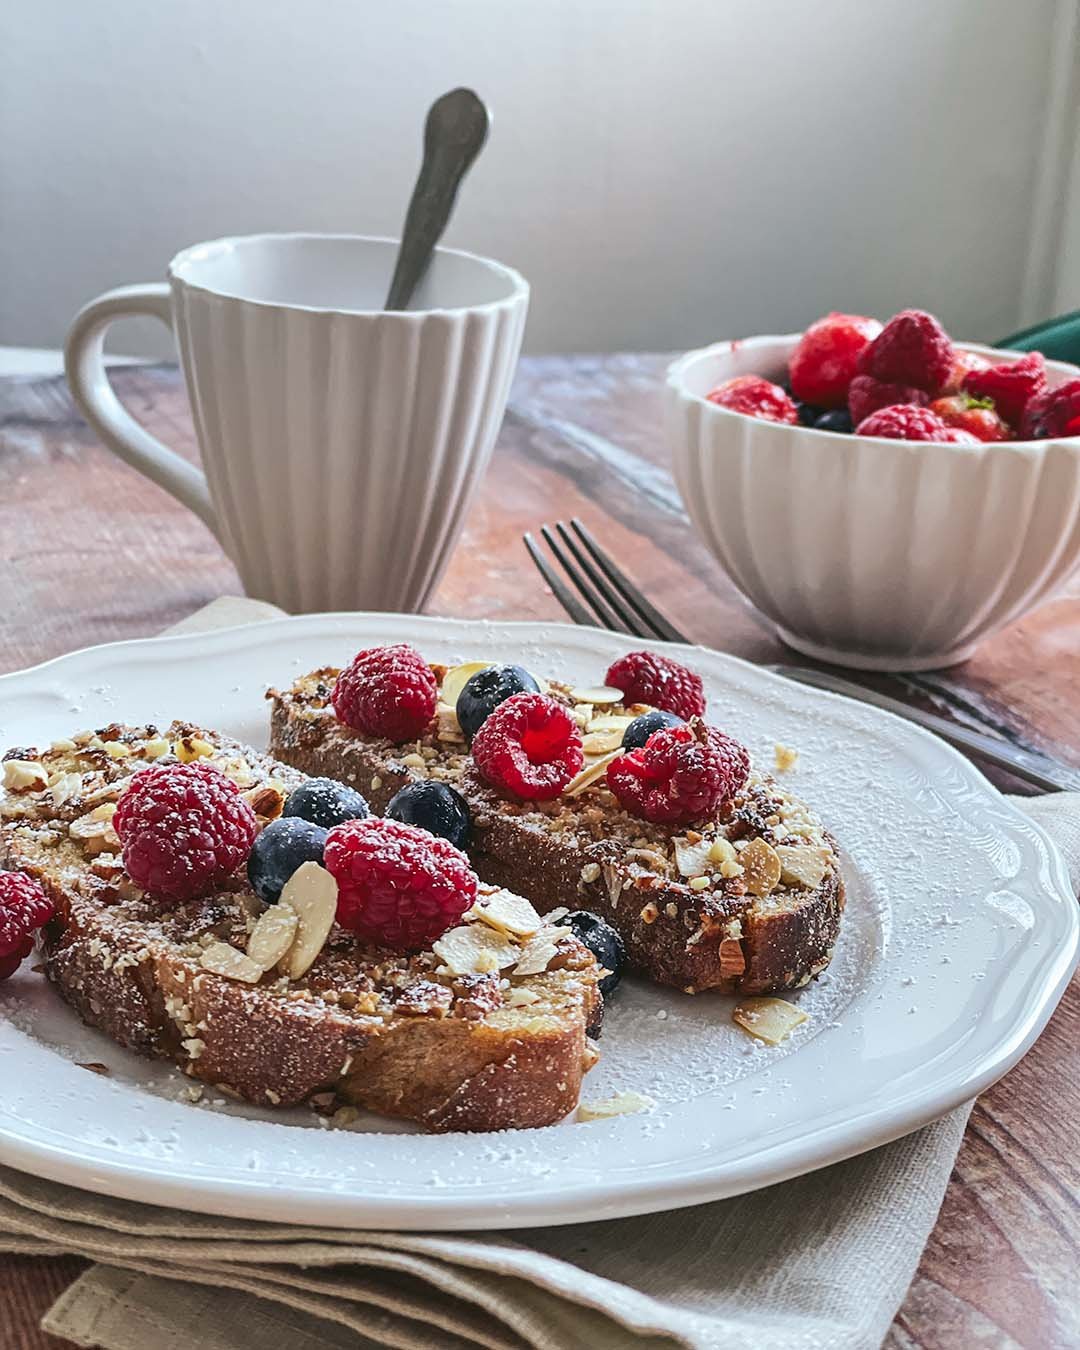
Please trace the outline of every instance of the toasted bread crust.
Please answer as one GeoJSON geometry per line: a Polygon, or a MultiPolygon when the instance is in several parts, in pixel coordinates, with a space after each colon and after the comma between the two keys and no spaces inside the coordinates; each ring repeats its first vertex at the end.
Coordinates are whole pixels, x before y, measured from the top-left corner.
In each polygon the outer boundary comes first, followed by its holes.
{"type": "MultiPolygon", "coordinates": [[[[527,1006],[509,1006],[495,977],[479,990],[438,973],[438,960],[430,953],[404,958],[366,947],[337,927],[309,974],[296,982],[269,972],[254,986],[223,977],[202,967],[200,941],[225,940],[243,948],[253,899],[239,878],[232,890],[164,912],[140,895],[125,899],[99,878],[67,834],[68,823],[43,802],[28,810],[18,801],[0,824],[0,865],[19,869],[40,880],[57,907],[42,935],[45,974],[82,1018],[130,1050],[174,1061],[190,1076],[262,1105],[296,1105],[321,1092],[371,1110],[416,1121],[431,1131],[490,1130],[547,1125],[561,1119],[576,1104],[583,1074],[595,1059],[586,1032],[600,1012],[597,966],[581,944],[566,933],[558,966],[514,983],[533,999],[527,1006]],[[400,1002],[402,992],[439,987],[443,1000],[430,1012],[400,1002]],[[342,989],[362,991],[349,1001],[339,996],[342,989]]],[[[295,783],[298,773],[245,751],[256,774],[295,783]]],[[[122,770],[103,766],[111,777],[141,766],[125,759],[122,770]]]]}
{"type": "MultiPolygon", "coordinates": [[[[813,836],[832,859],[816,887],[784,889],[763,900],[739,891],[738,885],[707,893],[692,890],[682,878],[656,873],[629,860],[642,850],[627,848],[627,831],[657,836],[656,828],[620,817],[620,837],[583,839],[544,811],[512,810],[477,775],[465,755],[430,735],[420,745],[401,747],[368,738],[336,721],[327,701],[336,671],[329,667],[302,678],[288,691],[271,690],[271,750],[279,759],[309,774],[329,776],[356,786],[380,813],[404,784],[429,775],[447,777],[468,800],[473,814],[473,834],[468,849],[475,870],[484,881],[522,893],[536,905],[591,909],[606,918],[622,935],[630,963],[658,982],[692,992],[715,988],[749,995],[799,988],[828,966],[837,940],[845,896],[833,839],[817,825],[813,836]],[[419,751],[428,759],[423,769],[403,761],[419,751]]],[[[744,837],[773,838],[770,811],[776,785],[762,776],[757,798],[748,801],[728,832],[744,837]]],[[[595,809],[603,816],[613,814],[605,792],[595,809]]],[[[588,789],[583,804],[599,789],[588,789]]]]}

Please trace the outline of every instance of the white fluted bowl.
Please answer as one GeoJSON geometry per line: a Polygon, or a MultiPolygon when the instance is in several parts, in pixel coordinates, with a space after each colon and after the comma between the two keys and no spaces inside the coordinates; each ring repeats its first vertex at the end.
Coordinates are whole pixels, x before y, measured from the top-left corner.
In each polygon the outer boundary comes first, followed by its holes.
{"type": "MultiPolygon", "coordinates": [[[[741,592],[772,621],[784,642],[811,657],[864,669],[917,670],[947,666],[966,659],[982,639],[1024,614],[1057,588],[1080,561],[1080,438],[970,445],[942,445],[837,434],[757,420],[708,402],[704,395],[726,379],[752,373],[780,380],[799,333],[726,342],[688,353],[668,369],[666,418],[675,478],[693,523],[741,592]]],[[[1051,385],[1076,377],[1080,370],[1066,363],[1046,362],[1051,385]]],[[[1024,355],[964,343],[965,348],[1001,362],[1024,355]]]]}

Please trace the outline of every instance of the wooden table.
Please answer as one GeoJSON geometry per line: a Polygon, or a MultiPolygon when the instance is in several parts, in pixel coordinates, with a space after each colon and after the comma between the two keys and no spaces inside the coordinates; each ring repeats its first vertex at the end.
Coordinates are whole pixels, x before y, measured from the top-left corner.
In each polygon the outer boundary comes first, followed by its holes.
{"type": "MultiPolygon", "coordinates": [[[[523,362],[494,463],[431,610],[454,615],[542,619],[563,617],[520,546],[521,532],[546,520],[579,515],[682,629],[705,644],[760,662],[782,658],[785,652],[748,609],[690,528],[667,470],[660,424],[660,356],[535,358],[523,362]]],[[[207,531],[178,504],[102,450],[75,414],[62,381],[8,378],[0,385],[0,670],[17,668],[83,645],[153,634],[220,594],[240,590],[236,573],[207,531]]],[[[1015,1070],[977,1103],[935,1231],[887,1343],[891,1348],[1064,1347],[1080,1338],[1078,1194],[1080,1190],[1080,981],[1073,984],[1039,1043],[1015,1070]]],[[[882,682],[893,692],[1080,765],[1080,584],[985,645],[967,665],[948,673],[882,682]]],[[[34,1350],[61,1344],[39,1333],[36,1321],[54,1296],[81,1268],[78,1260],[0,1260],[0,1338],[4,1350],[34,1350]]],[[[123,369],[115,378],[124,399],[153,432],[197,460],[183,387],[174,368],[123,369]]]]}

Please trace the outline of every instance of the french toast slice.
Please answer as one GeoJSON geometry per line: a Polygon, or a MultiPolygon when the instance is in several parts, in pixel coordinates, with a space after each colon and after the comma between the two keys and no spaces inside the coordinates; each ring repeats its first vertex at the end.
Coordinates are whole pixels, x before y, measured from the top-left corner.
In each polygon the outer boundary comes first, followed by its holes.
{"type": "MultiPolygon", "coordinates": [[[[42,935],[45,974],[85,1021],[137,1053],[172,1059],[190,1076],[265,1106],[290,1106],[315,1098],[414,1120],[431,1131],[480,1131],[548,1125],[575,1107],[583,1074],[597,1058],[586,1033],[600,1015],[599,969],[591,953],[565,928],[543,927],[536,939],[503,933],[467,915],[452,954],[427,951],[406,955],[368,946],[335,923],[308,969],[293,979],[277,966],[253,974],[245,954],[263,909],[241,873],[216,895],[165,909],[138,891],[124,871],[109,816],[128,775],[150,762],[207,757],[239,784],[262,823],[278,814],[287,791],[304,778],[295,770],[205,729],[178,722],[162,736],[154,728],[114,725],[38,750],[8,751],[0,800],[0,866],[25,872],[41,882],[57,909],[42,935]],[[499,961],[478,959],[494,947],[499,961]]],[[[480,903],[497,907],[501,892],[483,886],[480,903]]]]}
{"type": "MultiPolygon", "coordinates": [[[[338,721],[329,700],[339,670],[327,667],[303,676],[286,690],[271,689],[271,751],[281,760],[312,775],[325,775],[357,787],[380,813],[403,785],[426,777],[446,782],[463,794],[472,811],[471,863],[482,880],[519,892],[539,907],[587,908],[603,916],[622,935],[630,965],[659,982],[691,993],[713,988],[750,995],[800,988],[829,965],[837,939],[846,895],[834,841],[813,812],[770,776],[754,768],[745,789],[712,821],[683,832],[629,815],[605,785],[602,767],[620,741],[623,727],[646,708],[612,701],[613,691],[577,690],[552,680],[546,692],[569,707],[582,727],[598,775],[589,785],[571,784],[561,797],[545,802],[509,800],[479,777],[450,704],[441,702],[425,735],[404,745],[366,736],[338,721]],[[589,701],[603,691],[605,703],[589,701]]],[[[447,668],[431,665],[441,685],[447,668]]]]}

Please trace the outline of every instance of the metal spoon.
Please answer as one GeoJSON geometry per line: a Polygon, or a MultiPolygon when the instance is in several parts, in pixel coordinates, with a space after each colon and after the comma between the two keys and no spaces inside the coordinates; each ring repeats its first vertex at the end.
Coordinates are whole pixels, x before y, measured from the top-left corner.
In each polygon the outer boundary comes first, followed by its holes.
{"type": "Polygon", "coordinates": [[[490,124],[489,110],[473,90],[457,88],[440,97],[429,109],[424,131],[424,157],[409,206],[394,273],[385,306],[386,310],[405,310],[429,264],[432,252],[449,219],[460,183],[485,142],[490,124]]]}

